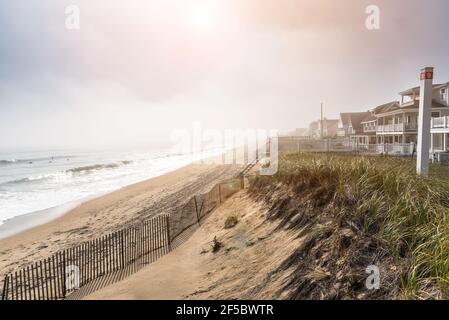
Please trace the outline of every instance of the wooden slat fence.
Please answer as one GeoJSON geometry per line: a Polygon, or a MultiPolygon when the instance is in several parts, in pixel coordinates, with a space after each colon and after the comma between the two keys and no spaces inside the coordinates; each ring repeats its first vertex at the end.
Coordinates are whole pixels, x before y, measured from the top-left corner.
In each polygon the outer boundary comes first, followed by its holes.
{"type": "Polygon", "coordinates": [[[134,266],[136,270],[155,261],[172,250],[172,244],[180,239],[189,230],[197,228],[204,217],[228,198],[243,188],[243,177],[225,181],[218,184],[205,194],[195,196],[176,213],[168,215],[159,215],[124,229],[58,252],[49,257],[5,276],[2,286],[1,300],[57,300],[65,298],[82,287],[104,276],[129,267],[134,266]]]}

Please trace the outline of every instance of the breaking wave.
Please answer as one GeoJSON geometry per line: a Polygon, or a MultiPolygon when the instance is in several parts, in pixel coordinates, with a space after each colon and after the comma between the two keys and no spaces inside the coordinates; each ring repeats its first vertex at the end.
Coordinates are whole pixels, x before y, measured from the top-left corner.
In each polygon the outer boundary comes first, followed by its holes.
{"type": "Polygon", "coordinates": [[[62,179],[67,178],[73,175],[77,175],[88,174],[96,172],[100,170],[110,169],[114,169],[119,167],[133,163],[133,161],[119,161],[121,162],[106,164],[100,164],[87,166],[83,166],[74,168],[59,172],[52,173],[41,175],[32,176],[20,179],[10,181],[0,184],[1,185],[7,185],[28,183],[33,182],[39,182],[51,179],[62,179]]]}
{"type": "Polygon", "coordinates": [[[22,159],[1,159],[0,161],[0,165],[7,165],[20,164],[27,163],[31,164],[35,162],[41,162],[46,161],[51,162],[56,160],[65,159],[69,160],[70,159],[75,158],[75,156],[67,155],[68,156],[61,155],[63,156],[45,157],[36,158],[22,159]]]}
{"type": "Polygon", "coordinates": [[[121,161],[117,163],[103,164],[99,164],[95,165],[78,167],[71,169],[67,170],[66,173],[78,174],[81,173],[87,173],[104,169],[112,169],[117,168],[121,166],[130,164],[133,162],[131,161],[121,161]]]}

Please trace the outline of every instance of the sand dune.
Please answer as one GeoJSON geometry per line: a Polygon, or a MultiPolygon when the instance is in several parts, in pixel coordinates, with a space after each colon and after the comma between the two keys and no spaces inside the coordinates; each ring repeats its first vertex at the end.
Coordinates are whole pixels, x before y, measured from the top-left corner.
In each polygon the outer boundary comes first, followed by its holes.
{"type": "Polygon", "coordinates": [[[267,221],[264,214],[266,210],[258,203],[253,200],[245,191],[241,191],[232,197],[205,219],[201,227],[194,233],[192,237],[174,251],[133,275],[122,281],[100,290],[86,297],[86,299],[264,299],[283,298],[285,293],[279,291],[281,284],[289,278],[291,272],[287,271],[273,275],[273,271],[298,247],[298,240],[295,233],[282,230],[278,232],[273,232],[279,223],[267,221]],[[235,227],[228,229],[224,228],[225,219],[233,214],[239,221],[235,227]],[[223,246],[218,252],[213,253],[211,245],[215,236],[223,246]]]}

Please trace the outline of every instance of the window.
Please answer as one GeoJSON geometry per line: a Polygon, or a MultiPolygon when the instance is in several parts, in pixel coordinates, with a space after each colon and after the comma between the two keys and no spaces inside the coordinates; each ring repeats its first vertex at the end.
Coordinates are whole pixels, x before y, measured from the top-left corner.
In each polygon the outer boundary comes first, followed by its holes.
{"type": "Polygon", "coordinates": [[[440,112],[432,112],[431,115],[432,118],[439,118],[440,116],[440,112]]]}
{"type": "Polygon", "coordinates": [[[442,101],[447,101],[447,97],[448,91],[447,93],[447,88],[444,88],[440,90],[441,98],[442,101]]]}

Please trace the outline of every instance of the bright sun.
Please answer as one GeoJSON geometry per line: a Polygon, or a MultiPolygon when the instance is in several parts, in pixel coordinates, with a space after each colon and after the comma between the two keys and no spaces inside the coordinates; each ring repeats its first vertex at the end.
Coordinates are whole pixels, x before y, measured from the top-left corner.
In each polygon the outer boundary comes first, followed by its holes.
{"type": "Polygon", "coordinates": [[[217,18],[216,11],[210,6],[206,4],[197,5],[192,7],[190,15],[191,22],[195,28],[202,29],[206,29],[214,27],[217,22],[217,18]]]}

